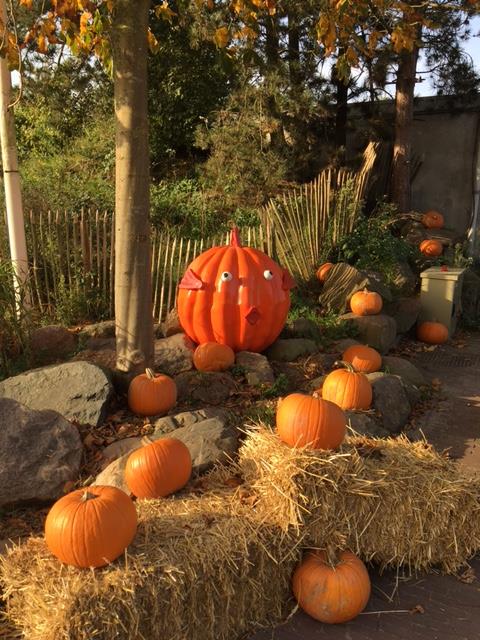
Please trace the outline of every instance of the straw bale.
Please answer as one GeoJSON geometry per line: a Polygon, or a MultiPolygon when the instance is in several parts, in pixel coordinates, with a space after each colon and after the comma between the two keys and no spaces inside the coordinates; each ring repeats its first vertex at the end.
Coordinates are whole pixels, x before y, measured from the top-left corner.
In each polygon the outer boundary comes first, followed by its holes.
{"type": "Polygon", "coordinates": [[[276,528],[257,523],[247,500],[226,491],[218,495],[208,494],[178,499],[138,502],[139,527],[137,535],[126,556],[101,570],[80,570],[60,564],[49,552],[42,538],[33,538],[11,550],[1,563],[1,577],[5,590],[6,609],[10,620],[20,627],[28,640],[154,640],[234,640],[258,625],[274,623],[284,616],[289,603],[291,574],[301,552],[289,537],[276,528]]]}
{"type": "Polygon", "coordinates": [[[275,434],[263,427],[249,433],[239,453],[239,467],[250,490],[257,494],[256,511],[264,522],[277,525],[285,531],[294,530],[300,545],[322,548],[349,548],[366,560],[393,567],[405,566],[415,571],[437,567],[448,574],[454,572],[480,549],[480,479],[462,472],[450,459],[436,452],[427,442],[411,442],[404,436],[384,440],[351,435],[337,452],[322,452],[291,448],[282,443],[275,434]]]}

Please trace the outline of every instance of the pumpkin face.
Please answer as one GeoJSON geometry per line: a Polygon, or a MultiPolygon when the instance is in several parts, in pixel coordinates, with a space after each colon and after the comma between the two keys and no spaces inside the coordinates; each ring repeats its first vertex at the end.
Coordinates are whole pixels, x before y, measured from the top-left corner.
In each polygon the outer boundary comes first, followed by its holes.
{"type": "Polygon", "coordinates": [[[345,350],[342,356],[342,360],[351,364],[353,368],[356,372],[371,373],[378,371],[381,367],[382,363],[382,357],[376,350],[370,347],[362,345],[354,345],[345,350]]]}
{"type": "Polygon", "coordinates": [[[48,513],[45,524],[45,537],[48,548],[63,563],[82,568],[103,566],[114,560],[122,554],[134,538],[137,526],[137,516],[135,507],[131,499],[119,488],[107,486],[93,486],[86,489],[79,489],[64,496],[57,501],[48,513]]]}
{"type": "Polygon", "coordinates": [[[442,214],[434,210],[430,210],[425,213],[422,217],[422,223],[426,228],[433,229],[439,229],[443,228],[444,224],[444,218],[442,214]]]}
{"type": "Polygon", "coordinates": [[[161,439],[134,451],[128,458],[125,470],[125,478],[128,488],[137,498],[159,498],[172,494],[184,487],[190,478],[192,470],[192,463],[189,450],[183,442],[174,438],[161,438],[161,439]]]}
{"type": "Polygon", "coordinates": [[[128,392],[128,404],[131,411],[139,415],[147,416],[162,415],[166,413],[175,406],[177,398],[177,390],[175,381],[168,376],[159,374],[155,375],[151,369],[146,369],[145,374],[141,374],[137,376],[131,381],[128,392]]]}
{"type": "Polygon", "coordinates": [[[235,355],[233,351],[229,346],[212,342],[208,342],[198,346],[194,353],[193,361],[197,370],[206,372],[219,371],[224,371],[230,368],[235,363],[235,355]]]}
{"type": "Polygon", "coordinates": [[[311,449],[336,449],[344,440],[346,429],[346,419],[344,413],[334,404],[323,399],[296,393],[288,396],[279,403],[276,415],[276,425],[277,433],[281,440],[292,447],[307,447],[311,449]]]}
{"type": "Polygon", "coordinates": [[[433,239],[428,239],[430,240],[425,240],[421,242],[419,248],[422,254],[428,257],[437,257],[443,254],[443,247],[440,241],[433,239]]]}
{"type": "Polygon", "coordinates": [[[330,624],[343,623],[353,619],[361,613],[367,604],[371,594],[371,584],[367,569],[361,560],[354,554],[348,551],[341,553],[337,564],[333,567],[328,563],[325,552],[316,551],[309,553],[294,573],[292,582],[293,592],[300,607],[309,615],[316,620],[330,624]]]}
{"type": "Polygon", "coordinates": [[[238,231],[233,229],[230,246],[213,248],[200,255],[190,265],[179,286],[177,305],[180,322],[187,335],[197,343],[214,342],[229,345],[235,352],[244,350],[260,352],[273,343],[280,333],[285,323],[290,304],[290,289],[295,285],[291,276],[264,253],[255,249],[240,246],[238,231]]]}
{"type": "Polygon", "coordinates": [[[320,282],[324,283],[326,279],[329,272],[334,265],[331,263],[327,262],[320,266],[316,273],[317,278],[320,282]]]}
{"type": "Polygon", "coordinates": [[[444,344],[448,339],[449,335],[448,328],[444,324],[437,322],[422,322],[417,328],[417,338],[421,341],[430,344],[444,344]]]}
{"type": "Polygon", "coordinates": [[[383,302],[381,296],[375,292],[371,292],[366,289],[362,291],[358,291],[351,297],[350,304],[351,309],[354,314],[359,316],[374,315],[378,314],[382,310],[383,302]]]}
{"type": "Polygon", "coordinates": [[[370,408],[372,401],[373,394],[371,385],[365,374],[355,372],[352,366],[347,363],[342,363],[348,368],[332,371],[325,379],[322,389],[322,398],[336,404],[344,410],[366,410],[370,408]]]}

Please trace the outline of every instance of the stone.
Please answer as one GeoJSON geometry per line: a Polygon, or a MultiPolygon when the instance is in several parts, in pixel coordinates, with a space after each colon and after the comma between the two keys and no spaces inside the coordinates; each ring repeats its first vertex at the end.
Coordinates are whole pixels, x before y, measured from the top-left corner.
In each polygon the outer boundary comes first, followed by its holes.
{"type": "Polygon", "coordinates": [[[366,272],[357,269],[349,264],[343,263],[338,263],[330,270],[328,278],[325,283],[321,294],[319,298],[320,303],[325,310],[340,313],[345,313],[350,310],[349,302],[354,293],[365,288],[379,293],[384,301],[391,301],[392,297],[390,290],[385,284],[381,275],[374,271],[366,272]]]}
{"type": "Polygon", "coordinates": [[[312,393],[315,391],[321,390],[321,389],[328,374],[320,376],[319,376],[307,382],[306,389],[308,393],[312,393]]]}
{"type": "Polygon", "coordinates": [[[409,402],[412,409],[420,402],[422,394],[419,388],[413,384],[403,379],[399,375],[395,375],[382,371],[367,374],[367,377],[372,384],[374,381],[391,375],[399,380],[401,383],[407,396],[409,402]]]}
{"type": "Polygon", "coordinates": [[[385,314],[381,314],[365,316],[358,316],[352,313],[341,315],[342,320],[351,322],[357,327],[361,341],[369,346],[374,348],[383,354],[389,351],[396,342],[397,328],[394,318],[385,314]]]}
{"type": "Polygon", "coordinates": [[[377,419],[372,416],[362,412],[346,411],[345,414],[347,419],[347,423],[357,434],[381,438],[388,437],[390,434],[380,423],[377,419]]]}
{"type": "Polygon", "coordinates": [[[173,437],[182,441],[189,449],[192,459],[192,474],[195,476],[205,472],[216,464],[224,463],[231,459],[238,450],[239,442],[239,433],[235,426],[227,418],[213,417],[187,426],[178,428],[174,432],[166,434],[155,431],[151,436],[140,438],[128,438],[123,441],[123,448],[127,450],[118,458],[109,464],[96,478],[94,484],[101,485],[115,486],[129,492],[124,480],[124,472],[127,460],[132,451],[165,437],[173,437]]]}
{"type": "Polygon", "coordinates": [[[392,276],[391,278],[392,286],[396,294],[403,296],[412,296],[416,290],[417,282],[417,278],[410,265],[406,262],[399,262],[394,266],[392,276]]]}
{"type": "Polygon", "coordinates": [[[349,347],[361,344],[361,343],[356,340],[350,338],[347,338],[336,341],[333,346],[333,347],[339,354],[343,354],[349,347]]]}
{"type": "Polygon", "coordinates": [[[62,326],[58,325],[49,325],[34,329],[30,337],[30,348],[33,356],[36,363],[43,364],[50,364],[68,357],[75,351],[77,344],[76,337],[69,330],[62,326]]]}
{"type": "Polygon", "coordinates": [[[0,398],[0,506],[28,501],[50,501],[58,499],[64,492],[65,485],[77,479],[83,455],[83,448],[78,429],[57,412],[50,410],[37,411],[8,398],[0,398]]]}
{"type": "Polygon", "coordinates": [[[297,360],[299,357],[316,353],[319,349],[316,343],[312,340],[300,338],[293,338],[289,339],[279,339],[272,344],[265,352],[269,360],[281,362],[291,362],[297,360]]]}
{"type": "Polygon", "coordinates": [[[428,384],[424,374],[412,363],[404,358],[393,356],[383,356],[383,363],[382,367],[387,373],[401,377],[404,382],[417,387],[424,386],[428,384]]]}
{"type": "Polygon", "coordinates": [[[386,375],[375,378],[372,383],[373,395],[373,406],[376,411],[381,417],[383,427],[389,432],[394,434],[399,433],[406,424],[410,415],[411,407],[405,388],[400,378],[390,375],[386,375]]]}
{"type": "Polygon", "coordinates": [[[86,362],[71,362],[32,370],[13,377],[8,378],[0,383],[0,398],[4,397],[14,399],[32,409],[40,410],[49,409],[56,411],[67,419],[98,426],[104,421],[113,391],[113,387],[104,371],[93,364],[86,362]]]}
{"type": "Polygon", "coordinates": [[[115,338],[115,320],[107,320],[100,322],[84,326],[80,332],[80,337],[85,339],[90,338],[115,338]]]}
{"type": "Polygon", "coordinates": [[[203,404],[210,404],[217,405],[226,401],[236,390],[237,386],[233,378],[230,374],[221,372],[208,372],[190,371],[182,373],[175,377],[175,381],[177,385],[178,397],[178,402],[200,402],[203,404]]]}
{"type": "Polygon", "coordinates": [[[183,333],[179,333],[166,338],[155,340],[154,347],[154,364],[155,370],[170,376],[174,376],[182,372],[191,370],[193,367],[193,353],[196,345],[183,333]]]}
{"type": "Polygon", "coordinates": [[[183,332],[183,329],[180,323],[177,309],[173,308],[167,315],[165,321],[161,324],[161,328],[163,337],[169,337],[183,332]]]}
{"type": "Polygon", "coordinates": [[[287,337],[296,338],[305,338],[315,340],[319,340],[321,333],[320,328],[318,324],[312,320],[307,318],[298,318],[286,324],[286,329],[287,337]]]}
{"type": "Polygon", "coordinates": [[[253,386],[266,384],[269,385],[274,383],[275,377],[272,369],[268,361],[267,357],[261,354],[245,351],[236,353],[236,364],[244,369],[246,378],[248,384],[253,386]]]}
{"type": "Polygon", "coordinates": [[[409,220],[402,226],[401,234],[407,243],[417,246],[427,237],[427,231],[423,224],[419,221],[409,220]]]}
{"type": "Polygon", "coordinates": [[[395,319],[397,326],[397,333],[406,333],[412,329],[416,323],[421,309],[420,298],[400,298],[388,304],[384,307],[384,312],[395,319]]]}

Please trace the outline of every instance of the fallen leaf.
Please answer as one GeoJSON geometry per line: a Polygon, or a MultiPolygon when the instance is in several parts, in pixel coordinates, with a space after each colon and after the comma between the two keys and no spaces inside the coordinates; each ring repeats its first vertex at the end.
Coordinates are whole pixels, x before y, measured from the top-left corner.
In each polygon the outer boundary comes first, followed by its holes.
{"type": "Polygon", "coordinates": [[[65,494],[69,493],[73,490],[75,486],[75,482],[71,480],[65,483],[63,487],[63,491],[65,494]]]}
{"type": "Polygon", "coordinates": [[[458,576],[457,575],[457,579],[462,582],[466,584],[472,584],[476,579],[476,575],[474,569],[470,567],[464,571],[465,572],[458,576]]]}
{"type": "Polygon", "coordinates": [[[425,610],[423,606],[419,604],[417,604],[411,609],[410,610],[410,614],[418,614],[416,613],[424,614],[425,612],[425,610]]]}

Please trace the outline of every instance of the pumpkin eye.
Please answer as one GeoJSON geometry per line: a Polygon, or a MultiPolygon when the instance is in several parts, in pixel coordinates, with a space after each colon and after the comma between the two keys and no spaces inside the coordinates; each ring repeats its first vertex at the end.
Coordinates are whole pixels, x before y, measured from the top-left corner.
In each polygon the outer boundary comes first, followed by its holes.
{"type": "Polygon", "coordinates": [[[233,275],[229,272],[226,271],[222,273],[221,278],[220,277],[221,282],[227,282],[232,280],[233,279],[233,275]]]}
{"type": "Polygon", "coordinates": [[[263,274],[265,279],[268,280],[272,280],[274,276],[273,272],[269,270],[265,270],[263,274]]]}

